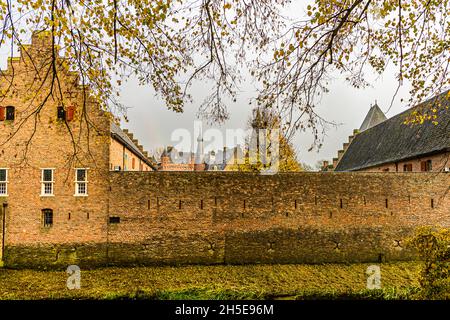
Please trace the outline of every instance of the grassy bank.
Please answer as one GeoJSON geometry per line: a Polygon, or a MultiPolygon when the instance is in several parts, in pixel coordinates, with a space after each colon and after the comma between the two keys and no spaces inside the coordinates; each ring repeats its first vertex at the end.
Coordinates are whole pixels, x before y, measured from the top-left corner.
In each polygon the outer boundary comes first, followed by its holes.
{"type": "Polygon", "coordinates": [[[415,262],[381,263],[381,290],[366,290],[367,276],[366,271],[369,264],[352,264],[348,265],[336,264],[312,265],[255,265],[233,266],[206,266],[107,268],[81,271],[81,290],[67,290],[66,283],[68,275],[65,270],[57,271],[18,270],[0,269],[0,299],[127,299],[131,298],[162,299],[336,299],[399,299],[414,298],[418,282],[419,264],[415,262]]]}

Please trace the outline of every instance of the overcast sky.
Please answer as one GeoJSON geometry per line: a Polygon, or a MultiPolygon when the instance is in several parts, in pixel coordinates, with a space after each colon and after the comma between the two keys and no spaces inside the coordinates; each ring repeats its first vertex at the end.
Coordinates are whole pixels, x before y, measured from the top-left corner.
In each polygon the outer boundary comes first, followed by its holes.
{"type": "MultiPolygon", "coordinates": [[[[368,73],[367,78],[373,87],[366,89],[355,89],[348,85],[337,74],[335,80],[331,83],[330,91],[322,100],[317,109],[320,115],[328,120],[340,124],[335,128],[329,128],[326,134],[323,147],[318,151],[307,152],[312,142],[310,134],[299,132],[292,141],[298,153],[298,160],[314,166],[318,160],[325,159],[329,160],[337,156],[337,152],[355,129],[359,128],[371,105],[376,101],[383,111],[387,111],[397,86],[395,78],[395,70],[391,69],[382,76],[368,73]]],[[[122,122],[122,127],[129,129],[145,148],[150,151],[162,146],[177,145],[177,141],[172,141],[172,134],[178,129],[187,129],[193,136],[194,126],[194,121],[199,120],[196,116],[198,108],[206,94],[205,89],[208,85],[201,82],[194,83],[191,92],[194,102],[186,106],[184,113],[175,113],[167,109],[163,101],[154,95],[154,90],[150,87],[139,86],[133,78],[123,85],[121,93],[121,101],[128,109],[127,115],[129,119],[128,123],[122,122]]],[[[256,91],[249,80],[241,84],[241,89],[236,102],[228,102],[230,119],[220,126],[215,126],[223,132],[226,130],[245,129],[251,113],[252,107],[249,103],[250,98],[254,97],[256,91]]],[[[405,105],[400,103],[400,98],[409,98],[407,94],[408,88],[403,86],[392,107],[386,115],[390,117],[405,110],[405,105]]],[[[205,141],[205,151],[213,149],[222,149],[223,145],[231,146],[235,145],[237,141],[224,140],[209,144],[205,141]]],[[[9,52],[7,47],[0,48],[0,67],[4,70],[9,52]]],[[[296,1],[291,12],[304,12],[302,7],[308,3],[296,1]]],[[[207,136],[210,127],[204,122],[203,130],[207,136]]],[[[195,150],[195,143],[190,149],[195,150]]],[[[196,137],[192,136],[193,143],[196,137]]]]}
{"type": "MultiPolygon", "coordinates": [[[[319,114],[329,121],[340,124],[335,128],[331,127],[327,130],[322,149],[308,152],[312,142],[311,135],[307,133],[299,132],[292,141],[298,153],[298,160],[314,166],[319,160],[337,158],[337,152],[347,140],[354,130],[360,127],[371,105],[376,102],[385,113],[388,109],[398,84],[395,78],[395,70],[391,69],[381,77],[368,71],[366,80],[372,83],[372,87],[364,90],[353,88],[345,83],[338,74],[331,84],[329,93],[322,100],[318,107],[319,114]]],[[[131,80],[123,86],[121,101],[129,108],[127,113],[129,122],[122,122],[122,126],[131,130],[147,150],[153,150],[158,147],[170,145],[177,145],[178,141],[171,140],[172,134],[180,129],[186,129],[191,132],[192,145],[180,147],[185,151],[196,150],[196,136],[194,136],[194,122],[199,120],[196,116],[199,107],[203,100],[207,83],[197,82],[192,88],[193,103],[186,106],[184,113],[180,114],[168,111],[162,100],[154,96],[154,91],[147,87],[139,87],[136,81],[131,80]]],[[[248,101],[255,96],[256,91],[249,78],[246,83],[241,84],[241,89],[236,102],[229,101],[228,108],[231,118],[222,125],[213,127],[222,130],[246,129],[252,108],[248,101]]],[[[386,115],[390,117],[405,110],[405,105],[400,103],[400,97],[407,101],[409,88],[404,86],[400,90],[392,107],[386,115]]],[[[310,1],[294,1],[287,10],[288,15],[297,18],[305,13],[305,9],[310,1]]],[[[222,149],[224,144],[230,147],[235,145],[236,141],[224,140],[210,144],[205,140],[205,151],[212,149],[222,149]]],[[[206,136],[210,127],[203,121],[203,129],[206,136]]]]}
{"type": "MultiPolygon", "coordinates": [[[[322,100],[318,107],[319,113],[328,120],[339,124],[336,128],[330,127],[326,133],[323,147],[318,151],[307,152],[312,142],[310,134],[299,132],[293,140],[294,147],[298,150],[298,160],[313,165],[319,160],[330,159],[337,156],[337,151],[352,133],[354,129],[358,129],[362,123],[371,105],[376,101],[383,111],[387,112],[397,85],[393,70],[379,77],[372,74],[368,76],[373,86],[367,89],[355,89],[348,85],[338,77],[331,84],[330,91],[322,100]]],[[[193,147],[195,151],[194,121],[199,121],[196,115],[205,93],[204,86],[199,82],[193,87],[191,92],[195,102],[187,105],[183,113],[177,113],[167,110],[163,101],[155,96],[153,89],[146,87],[139,87],[135,81],[130,81],[123,86],[121,97],[122,102],[129,108],[127,113],[129,122],[122,122],[122,127],[130,129],[148,151],[161,146],[177,145],[177,141],[172,141],[171,136],[178,129],[185,129],[192,133],[193,147]]],[[[206,134],[209,128],[217,128],[223,131],[227,129],[245,129],[252,110],[249,100],[255,95],[255,90],[251,84],[244,84],[236,102],[229,102],[230,119],[220,126],[210,126],[203,120],[203,130],[206,134]]],[[[386,115],[390,117],[405,110],[405,105],[400,103],[400,97],[407,97],[408,88],[403,86],[392,107],[386,115]]],[[[223,145],[234,146],[233,141],[218,142],[208,145],[205,141],[205,152],[209,149],[222,149],[223,145]]]]}

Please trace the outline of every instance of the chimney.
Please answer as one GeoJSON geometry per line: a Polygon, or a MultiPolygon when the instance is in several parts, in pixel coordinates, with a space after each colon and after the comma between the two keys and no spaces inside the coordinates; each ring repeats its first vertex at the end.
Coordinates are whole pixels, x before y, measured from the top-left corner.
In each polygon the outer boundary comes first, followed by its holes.
{"type": "Polygon", "coordinates": [[[337,168],[336,167],[338,163],[338,158],[333,158],[333,168],[337,168]]]}
{"type": "Polygon", "coordinates": [[[344,150],[338,150],[338,161],[340,161],[344,153],[344,150]]]}
{"type": "Polygon", "coordinates": [[[329,161],[325,160],[324,159],[322,166],[322,171],[326,171],[327,170],[329,165],[329,161]]]}

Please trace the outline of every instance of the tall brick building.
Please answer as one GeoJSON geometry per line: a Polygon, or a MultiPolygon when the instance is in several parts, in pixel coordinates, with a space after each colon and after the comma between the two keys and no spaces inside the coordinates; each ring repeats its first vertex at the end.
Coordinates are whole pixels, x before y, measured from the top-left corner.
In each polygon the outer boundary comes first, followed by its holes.
{"type": "Polygon", "coordinates": [[[126,131],[121,130],[108,112],[104,111],[87,89],[80,86],[78,74],[70,71],[59,56],[56,63],[59,79],[55,82],[51,76],[49,60],[51,53],[51,39],[47,32],[33,33],[31,45],[25,45],[20,48],[20,56],[8,59],[7,69],[1,71],[0,84],[1,99],[0,106],[0,200],[3,204],[2,249],[6,240],[9,245],[21,245],[52,242],[70,242],[84,237],[87,241],[105,241],[105,225],[107,209],[108,174],[110,170],[122,170],[149,171],[155,168],[142,146],[126,131]],[[62,221],[69,223],[57,228],[51,228],[62,221]],[[57,92],[63,92],[65,101],[58,98],[57,92]],[[46,100],[45,104],[39,103],[46,100]]]}

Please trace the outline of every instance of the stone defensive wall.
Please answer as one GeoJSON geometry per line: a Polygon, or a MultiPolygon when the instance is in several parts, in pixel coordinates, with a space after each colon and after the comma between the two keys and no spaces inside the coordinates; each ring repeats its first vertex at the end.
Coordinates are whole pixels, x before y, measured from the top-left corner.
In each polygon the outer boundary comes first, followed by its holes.
{"type": "Polygon", "coordinates": [[[127,262],[160,263],[307,263],[399,260],[412,258],[412,253],[404,247],[404,239],[419,226],[426,225],[450,226],[450,174],[398,173],[284,173],[273,175],[228,172],[214,173],[143,173],[111,172],[109,207],[110,216],[120,217],[120,223],[109,224],[109,261],[117,263],[127,262]]]}
{"type": "Polygon", "coordinates": [[[405,241],[418,227],[427,225],[450,227],[450,173],[283,173],[272,175],[231,172],[110,172],[107,211],[104,221],[104,239],[100,242],[84,242],[82,238],[78,243],[42,244],[38,249],[34,246],[15,247],[5,251],[6,261],[11,265],[37,264],[50,266],[74,264],[84,265],[177,264],[210,264],[372,262],[414,259],[416,254],[405,246],[405,241]]]}

